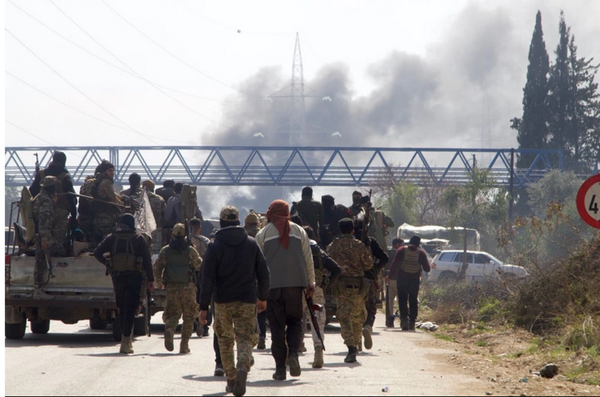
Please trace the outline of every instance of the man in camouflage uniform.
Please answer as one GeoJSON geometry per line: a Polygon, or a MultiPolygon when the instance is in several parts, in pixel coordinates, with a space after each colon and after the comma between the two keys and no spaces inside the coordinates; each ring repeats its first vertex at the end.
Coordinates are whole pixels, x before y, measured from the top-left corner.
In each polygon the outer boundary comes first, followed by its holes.
{"type": "Polygon", "coordinates": [[[340,220],[339,225],[342,236],[335,240],[326,250],[329,255],[342,269],[342,274],[337,284],[333,287],[337,302],[337,317],[340,321],[341,333],[345,343],[348,347],[348,354],[344,361],[348,363],[356,363],[357,347],[361,342],[363,326],[366,319],[366,310],[365,301],[368,290],[369,284],[364,278],[364,272],[373,267],[373,260],[370,252],[362,242],[354,238],[354,221],[348,217],[340,220]]]}
{"type": "Polygon", "coordinates": [[[240,225],[238,209],[227,205],[220,212],[220,230],[216,233],[214,241],[209,244],[206,254],[202,274],[201,305],[200,324],[207,324],[208,307],[213,297],[215,304],[215,330],[227,379],[226,391],[238,396],[245,395],[247,375],[251,367],[252,351],[257,342],[256,325],[257,312],[266,310],[266,302],[270,286],[270,276],[266,261],[256,241],[248,235],[240,225]],[[238,361],[236,367],[234,353],[234,344],[237,344],[238,361]]]}
{"type": "Polygon", "coordinates": [[[166,208],[166,202],[162,197],[154,193],[155,184],[152,180],[147,180],[142,183],[142,187],[146,190],[157,228],[152,234],[153,248],[155,252],[159,252],[163,246],[162,233],[162,228],[164,224],[164,219],[166,208]]]}
{"type": "MultiPolygon", "coordinates": [[[[246,216],[244,224],[244,228],[249,236],[254,238],[261,228],[261,222],[260,218],[258,214],[252,210],[250,210],[250,213],[246,216]]],[[[257,321],[259,332],[259,339],[257,347],[258,350],[262,350],[266,349],[267,316],[267,310],[259,313],[257,317],[257,321]]]]}
{"type": "Polygon", "coordinates": [[[36,252],[36,262],[35,275],[34,279],[37,287],[42,284],[40,279],[41,273],[38,269],[45,268],[47,258],[51,256],[60,256],[64,255],[64,247],[61,240],[57,238],[56,231],[57,231],[56,224],[57,201],[56,186],[59,182],[55,176],[45,176],[43,181],[40,183],[41,191],[33,200],[33,215],[39,237],[36,242],[38,246],[36,252]]]}
{"type": "Polygon", "coordinates": [[[165,327],[164,344],[167,351],[173,351],[173,337],[180,318],[183,316],[183,322],[181,336],[180,353],[185,354],[190,353],[189,343],[193,330],[193,323],[199,312],[199,308],[196,300],[197,288],[195,284],[195,272],[201,269],[202,260],[195,249],[189,245],[185,239],[186,232],[184,224],[176,224],[173,229],[173,238],[170,244],[162,249],[154,265],[154,275],[158,288],[166,290],[166,301],[163,316],[165,327]]]}
{"type": "Polygon", "coordinates": [[[30,192],[33,197],[37,196],[41,192],[42,183],[46,176],[54,176],[58,180],[55,186],[57,197],[54,215],[54,235],[60,245],[61,244],[65,246],[63,255],[69,255],[67,248],[70,250],[67,238],[67,232],[69,229],[69,215],[71,218],[71,227],[74,232],[77,215],[77,201],[71,177],[66,167],[66,156],[63,152],[55,151],[53,155],[53,159],[50,163],[47,168],[41,170],[35,175],[35,179],[30,188],[30,192]]]}
{"type": "Polygon", "coordinates": [[[98,167],[98,175],[92,189],[92,197],[96,199],[93,203],[93,208],[95,212],[94,221],[94,233],[95,241],[102,241],[107,235],[113,231],[122,212],[121,210],[124,206],[120,196],[115,193],[114,186],[115,167],[109,162],[104,159],[98,167]]]}

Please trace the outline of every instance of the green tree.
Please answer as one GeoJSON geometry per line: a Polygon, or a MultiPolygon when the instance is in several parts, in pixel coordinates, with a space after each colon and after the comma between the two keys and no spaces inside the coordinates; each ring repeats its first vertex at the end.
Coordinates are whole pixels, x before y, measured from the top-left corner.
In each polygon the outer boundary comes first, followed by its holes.
{"type": "Polygon", "coordinates": [[[574,37],[570,35],[571,29],[567,25],[562,11],[559,26],[560,40],[555,52],[557,61],[550,68],[548,105],[551,115],[549,125],[549,148],[566,150],[568,162],[577,166],[598,160],[600,135],[600,105],[599,96],[594,78],[599,66],[591,63],[593,59],[578,58],[574,37]]]}
{"type": "Polygon", "coordinates": [[[383,206],[386,214],[391,217],[398,226],[404,223],[414,224],[417,219],[417,201],[418,187],[410,182],[401,181],[392,188],[392,189],[384,198],[383,206]]]}
{"type": "MultiPolygon", "coordinates": [[[[488,170],[484,170],[474,167],[471,180],[468,184],[451,188],[444,193],[442,202],[450,216],[451,226],[477,229],[480,233],[482,238],[482,248],[493,253],[496,249],[496,229],[505,222],[508,216],[508,196],[506,190],[496,188],[494,181],[488,170]]],[[[458,278],[464,278],[467,268],[466,262],[461,269],[458,278]]]]}
{"type": "MultiPolygon", "coordinates": [[[[518,131],[517,138],[520,149],[542,149],[546,148],[548,133],[548,119],[549,115],[546,102],[548,91],[549,58],[543,36],[541,11],[538,11],[534,30],[529,51],[529,64],[527,72],[527,81],[523,91],[523,115],[521,119],[517,118],[512,119],[512,128],[518,131]]],[[[517,168],[527,168],[534,162],[535,154],[522,154],[517,161],[517,168]]]]}
{"type": "MultiPolygon", "coordinates": [[[[542,219],[546,217],[548,205],[554,203],[561,205],[567,204],[575,210],[575,204],[577,193],[582,183],[573,172],[568,172],[552,171],[544,176],[541,180],[531,185],[527,188],[529,200],[529,205],[534,215],[542,219]]],[[[578,217],[576,211],[568,215],[578,217]]]]}

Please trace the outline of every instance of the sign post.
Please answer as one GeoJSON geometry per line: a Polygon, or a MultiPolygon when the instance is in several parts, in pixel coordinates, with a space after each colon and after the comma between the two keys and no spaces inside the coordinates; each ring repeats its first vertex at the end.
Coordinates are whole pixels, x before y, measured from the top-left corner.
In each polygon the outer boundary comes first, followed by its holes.
{"type": "Polygon", "coordinates": [[[582,219],[588,224],[593,227],[600,229],[600,174],[592,177],[585,181],[579,190],[577,197],[577,209],[582,219]]]}

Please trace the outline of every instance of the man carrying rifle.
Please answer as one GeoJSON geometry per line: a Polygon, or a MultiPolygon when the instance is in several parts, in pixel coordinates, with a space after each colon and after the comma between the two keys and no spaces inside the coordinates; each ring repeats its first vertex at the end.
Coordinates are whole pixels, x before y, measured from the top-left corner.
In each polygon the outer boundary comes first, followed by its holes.
{"type": "MultiPolygon", "coordinates": [[[[326,321],[325,300],[325,291],[329,285],[332,285],[337,282],[342,270],[338,264],[325,253],[314,239],[314,230],[309,226],[303,226],[310,240],[310,244],[315,270],[315,292],[310,302],[321,309],[313,312],[316,316],[317,324],[313,323],[311,329],[315,351],[315,355],[312,368],[322,368],[324,364],[324,358],[323,354],[324,348],[324,335],[326,321]]],[[[309,306],[307,310],[311,311],[309,306]]]]}
{"type": "Polygon", "coordinates": [[[369,289],[369,284],[364,277],[364,272],[373,267],[373,260],[371,254],[365,245],[361,241],[354,238],[354,221],[348,217],[340,220],[339,225],[342,236],[337,239],[327,248],[327,252],[333,260],[337,262],[343,270],[338,282],[332,286],[333,291],[337,301],[337,317],[340,322],[342,336],[348,348],[348,354],[344,361],[348,363],[355,363],[359,345],[361,340],[363,325],[366,319],[365,299],[369,289]]]}
{"type": "Polygon", "coordinates": [[[36,197],[40,192],[44,181],[47,176],[51,176],[56,178],[55,188],[57,195],[54,216],[53,233],[58,243],[64,246],[62,255],[71,255],[70,248],[72,241],[67,241],[67,233],[70,228],[72,232],[76,228],[77,208],[76,210],[77,201],[76,197],[70,193],[75,193],[71,177],[66,167],[66,156],[64,152],[55,151],[52,160],[47,168],[40,170],[36,170],[35,178],[29,190],[32,196],[36,197]]]}
{"type": "Polygon", "coordinates": [[[95,214],[93,223],[94,229],[94,237],[95,241],[99,242],[107,235],[113,231],[121,214],[124,207],[122,199],[114,190],[114,184],[115,168],[113,164],[104,159],[97,168],[98,173],[91,190],[92,196],[95,200],[92,203],[92,208],[95,214]]]}
{"type": "Polygon", "coordinates": [[[56,192],[58,181],[56,177],[52,176],[46,176],[40,185],[42,189],[33,200],[33,215],[37,230],[36,269],[35,282],[38,287],[43,283],[39,279],[42,273],[40,269],[46,267],[46,262],[49,256],[64,256],[64,247],[61,240],[57,234],[57,204],[58,196],[56,192]]]}
{"type": "Polygon", "coordinates": [[[189,343],[193,330],[194,320],[198,317],[199,309],[197,301],[196,272],[201,268],[202,260],[194,247],[190,245],[186,239],[186,232],[184,224],[178,223],[173,228],[173,238],[169,245],[162,248],[154,265],[154,274],[158,288],[162,289],[166,288],[166,302],[163,317],[165,325],[164,344],[167,351],[174,351],[173,337],[180,318],[183,317],[181,336],[180,353],[185,354],[190,353],[189,343]]]}

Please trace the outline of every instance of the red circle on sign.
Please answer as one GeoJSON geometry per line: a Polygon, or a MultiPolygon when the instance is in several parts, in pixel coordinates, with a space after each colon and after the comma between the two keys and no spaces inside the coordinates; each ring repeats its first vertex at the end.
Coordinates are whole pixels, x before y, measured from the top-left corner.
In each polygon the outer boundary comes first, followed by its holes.
{"type": "MultiPolygon", "coordinates": [[[[600,174],[592,177],[585,181],[579,190],[577,196],[576,202],[578,211],[582,219],[588,224],[593,227],[600,229],[600,220],[597,220],[590,215],[588,211],[588,207],[585,200],[588,192],[595,184],[600,183],[600,174]]],[[[598,197],[598,204],[600,207],[600,197],[598,197]]]]}

